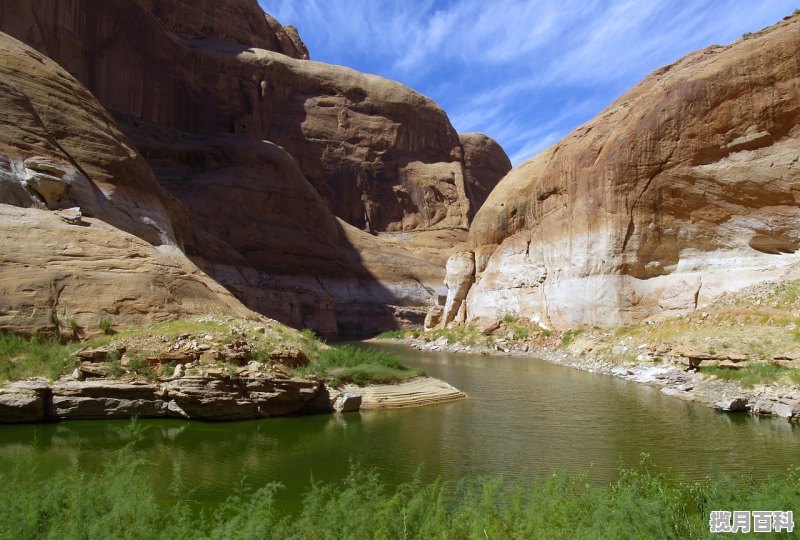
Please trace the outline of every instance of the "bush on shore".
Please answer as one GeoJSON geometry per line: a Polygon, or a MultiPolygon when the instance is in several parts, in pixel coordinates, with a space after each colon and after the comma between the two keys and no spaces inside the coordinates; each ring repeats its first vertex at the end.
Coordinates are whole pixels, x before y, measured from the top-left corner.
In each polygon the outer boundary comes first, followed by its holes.
{"type": "Polygon", "coordinates": [[[321,376],[331,385],[335,387],[349,382],[361,386],[372,384],[387,384],[399,382],[418,376],[424,375],[423,371],[403,366],[397,356],[374,348],[362,348],[349,345],[328,348],[319,352],[319,356],[307,367],[303,369],[302,374],[315,374],[321,376]]]}
{"type": "MultiPolygon", "coordinates": [[[[159,502],[148,482],[148,464],[137,458],[132,448],[124,448],[96,475],[81,473],[74,464],[42,482],[36,473],[35,454],[18,459],[16,465],[0,471],[0,538],[226,538],[357,539],[388,538],[708,538],[710,510],[756,509],[795,510],[800,496],[800,469],[759,481],[749,477],[727,477],[685,484],[655,471],[645,463],[638,468],[621,471],[619,480],[604,486],[591,485],[584,476],[559,473],[526,483],[505,481],[499,478],[467,480],[455,484],[440,481],[425,483],[417,479],[394,488],[387,486],[375,472],[355,465],[341,483],[312,483],[297,514],[284,514],[275,507],[281,486],[272,483],[253,490],[241,489],[215,508],[201,512],[192,509],[185,487],[176,482],[172,489],[177,502],[159,502]]],[[[769,536],[787,539],[788,532],[769,536]]]]}

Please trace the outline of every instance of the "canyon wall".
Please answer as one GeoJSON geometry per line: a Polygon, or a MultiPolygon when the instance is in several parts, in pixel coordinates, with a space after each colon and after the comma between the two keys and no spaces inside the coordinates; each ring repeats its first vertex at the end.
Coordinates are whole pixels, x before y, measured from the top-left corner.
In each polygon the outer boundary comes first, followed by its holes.
{"type": "MultiPolygon", "coordinates": [[[[586,325],[613,326],[684,313],[703,306],[725,291],[734,290],[759,281],[795,275],[800,235],[800,62],[800,17],[793,17],[725,47],[709,46],[651,74],[593,119],[572,132],[565,139],[511,171],[492,192],[470,226],[468,256],[474,260],[475,272],[465,280],[474,282],[465,298],[466,318],[524,316],[561,329],[586,325]]],[[[457,283],[449,293],[454,301],[465,293],[457,283]]]]}
{"type": "Polygon", "coordinates": [[[161,188],[147,164],[104,109],[81,84],[50,59],[5,34],[0,34],[0,124],[0,228],[0,328],[26,334],[55,333],[59,327],[67,332],[70,319],[82,330],[97,331],[102,318],[136,325],[196,313],[224,312],[246,316],[255,315],[188,260],[179,247],[189,229],[187,212],[161,188]]]}
{"type": "MultiPolygon", "coordinates": [[[[123,190],[132,177],[148,186],[127,198],[136,209],[120,213],[118,201],[99,214],[85,197],[79,204],[84,212],[154,244],[180,247],[194,263],[251,308],[297,327],[308,326],[327,336],[364,333],[420,323],[428,306],[447,293],[442,281],[445,258],[464,243],[469,222],[484,197],[511,166],[501,147],[488,138],[474,133],[461,140],[438,105],[398,83],[345,68],[311,61],[296,31],[263,13],[255,0],[193,1],[183,0],[46,0],[32,1],[0,0],[0,28],[53,59],[86,87],[78,91],[103,105],[97,119],[115,130],[112,136],[136,158],[137,170],[91,170],[91,176],[123,190]]],[[[65,96],[52,95],[48,107],[58,111],[65,96]]],[[[15,160],[26,160],[31,152],[20,147],[15,160]]],[[[4,194],[0,201],[20,205],[19,200],[4,194]]],[[[65,123],[75,111],[63,110],[65,123]]],[[[73,127],[80,138],[82,123],[73,127]]]]}

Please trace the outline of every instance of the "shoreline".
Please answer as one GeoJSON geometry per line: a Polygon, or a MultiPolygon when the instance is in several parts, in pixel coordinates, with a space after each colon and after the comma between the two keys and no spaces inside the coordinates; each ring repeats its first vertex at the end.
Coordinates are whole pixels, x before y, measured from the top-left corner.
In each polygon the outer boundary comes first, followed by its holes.
{"type": "Polygon", "coordinates": [[[445,382],[432,377],[418,377],[395,384],[368,385],[363,387],[345,385],[340,388],[328,388],[321,380],[280,377],[186,376],[150,382],[104,378],[78,380],[63,378],[50,383],[42,378],[11,382],[0,388],[0,424],[38,423],[82,419],[169,418],[217,422],[259,419],[279,416],[324,414],[433,405],[467,398],[466,394],[445,382]]]}
{"type": "Polygon", "coordinates": [[[800,387],[773,383],[755,385],[749,389],[734,381],[721,379],[690,369],[691,362],[683,362],[678,359],[612,362],[602,357],[542,347],[532,347],[528,344],[518,350],[511,344],[500,350],[485,346],[446,342],[442,339],[432,341],[411,337],[401,339],[373,338],[366,342],[406,345],[417,350],[463,354],[475,354],[497,356],[520,356],[540,359],[552,363],[591,373],[610,376],[658,388],[663,394],[686,401],[698,403],[725,412],[748,412],[753,415],[782,417],[794,421],[800,420],[800,387]]]}

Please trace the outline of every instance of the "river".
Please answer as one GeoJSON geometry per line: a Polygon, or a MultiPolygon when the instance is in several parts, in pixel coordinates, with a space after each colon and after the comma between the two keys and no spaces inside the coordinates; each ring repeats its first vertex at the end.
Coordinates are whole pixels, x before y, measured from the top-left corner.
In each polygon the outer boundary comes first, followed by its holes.
{"type": "Polygon", "coordinates": [[[152,464],[153,482],[162,500],[169,500],[169,484],[178,473],[198,505],[213,504],[227,497],[243,478],[250,487],[276,481],[286,486],[279,495],[280,506],[296,508],[312,477],[316,480],[336,481],[345,475],[352,460],[375,468],[392,484],[409,480],[418,469],[425,480],[440,477],[448,480],[487,475],[526,479],[548,474],[557,469],[585,473],[592,482],[615,480],[620,466],[635,466],[646,452],[657,466],[690,481],[719,472],[735,474],[751,472],[758,478],[800,464],[800,427],[783,419],[754,418],[743,414],[729,415],[663,395],[657,389],[603,375],[591,374],[531,358],[486,356],[417,351],[398,345],[379,345],[400,355],[407,365],[419,367],[468,393],[469,400],[414,409],[271,419],[219,424],[173,420],[141,420],[133,430],[129,421],[83,421],[0,427],[0,466],[7,466],[20,455],[34,453],[43,477],[70,462],[91,473],[125,444],[134,444],[138,453],[152,464]]]}

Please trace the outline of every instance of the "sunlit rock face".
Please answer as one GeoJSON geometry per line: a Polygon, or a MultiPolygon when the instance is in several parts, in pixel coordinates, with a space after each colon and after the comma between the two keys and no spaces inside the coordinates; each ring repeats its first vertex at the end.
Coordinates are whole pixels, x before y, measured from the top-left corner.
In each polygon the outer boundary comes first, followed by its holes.
{"type": "MultiPolygon", "coordinates": [[[[294,31],[262,13],[255,0],[226,0],[222,2],[177,0],[37,1],[4,0],[0,5],[0,29],[17,37],[59,62],[82,82],[113,113],[140,119],[165,127],[193,133],[242,133],[278,144],[295,158],[302,172],[336,216],[357,227],[372,231],[400,231],[467,226],[474,211],[467,192],[463,145],[444,111],[431,100],[396,82],[343,67],[305,60],[309,55],[294,31]]],[[[490,160],[508,160],[501,148],[490,139],[472,134],[464,142],[471,156],[469,181],[480,200],[506,172],[490,160]]]]}
{"type": "Polygon", "coordinates": [[[108,113],[81,84],[55,62],[6,34],[0,34],[0,227],[0,329],[27,334],[55,333],[59,325],[75,324],[80,330],[96,330],[101,319],[111,319],[118,328],[199,313],[225,312],[242,316],[254,316],[240,302],[196,267],[180,249],[188,227],[186,211],[160,187],[151,170],[108,113]]]}
{"type": "Polygon", "coordinates": [[[723,292],[760,281],[793,274],[800,244],[800,211],[797,204],[800,187],[800,63],[800,18],[793,17],[772,28],[725,47],[710,47],[654,72],[592,120],[571,133],[564,140],[511,171],[494,190],[471,224],[469,242],[476,255],[477,279],[467,298],[468,318],[509,314],[542,318],[561,328],[583,325],[605,326],[638,322],[654,317],[678,314],[703,306],[723,292]]]}
{"type": "MultiPolygon", "coordinates": [[[[431,100],[398,83],[345,68],[308,60],[308,52],[293,27],[283,26],[261,11],[256,0],[105,0],[0,0],[0,29],[37,49],[30,54],[54,59],[82,86],[74,95],[58,94],[59,103],[82,107],[81,99],[91,100],[96,122],[110,128],[92,151],[113,157],[80,171],[65,157],[62,176],[26,155],[12,163],[21,182],[0,183],[0,201],[49,208],[79,206],[82,211],[154,243],[180,247],[201,268],[251,308],[298,327],[308,326],[329,337],[341,333],[369,333],[392,327],[421,324],[428,307],[446,294],[442,281],[446,258],[464,243],[469,222],[483,198],[507,170],[505,153],[493,140],[476,133],[459,138],[444,112],[431,100]],[[115,202],[98,210],[92,181],[106,194],[105,183],[115,190],[115,202]]],[[[63,130],[88,149],[93,134],[84,137],[82,121],[68,125],[72,114],[94,115],[66,108],[63,130]]]]}

